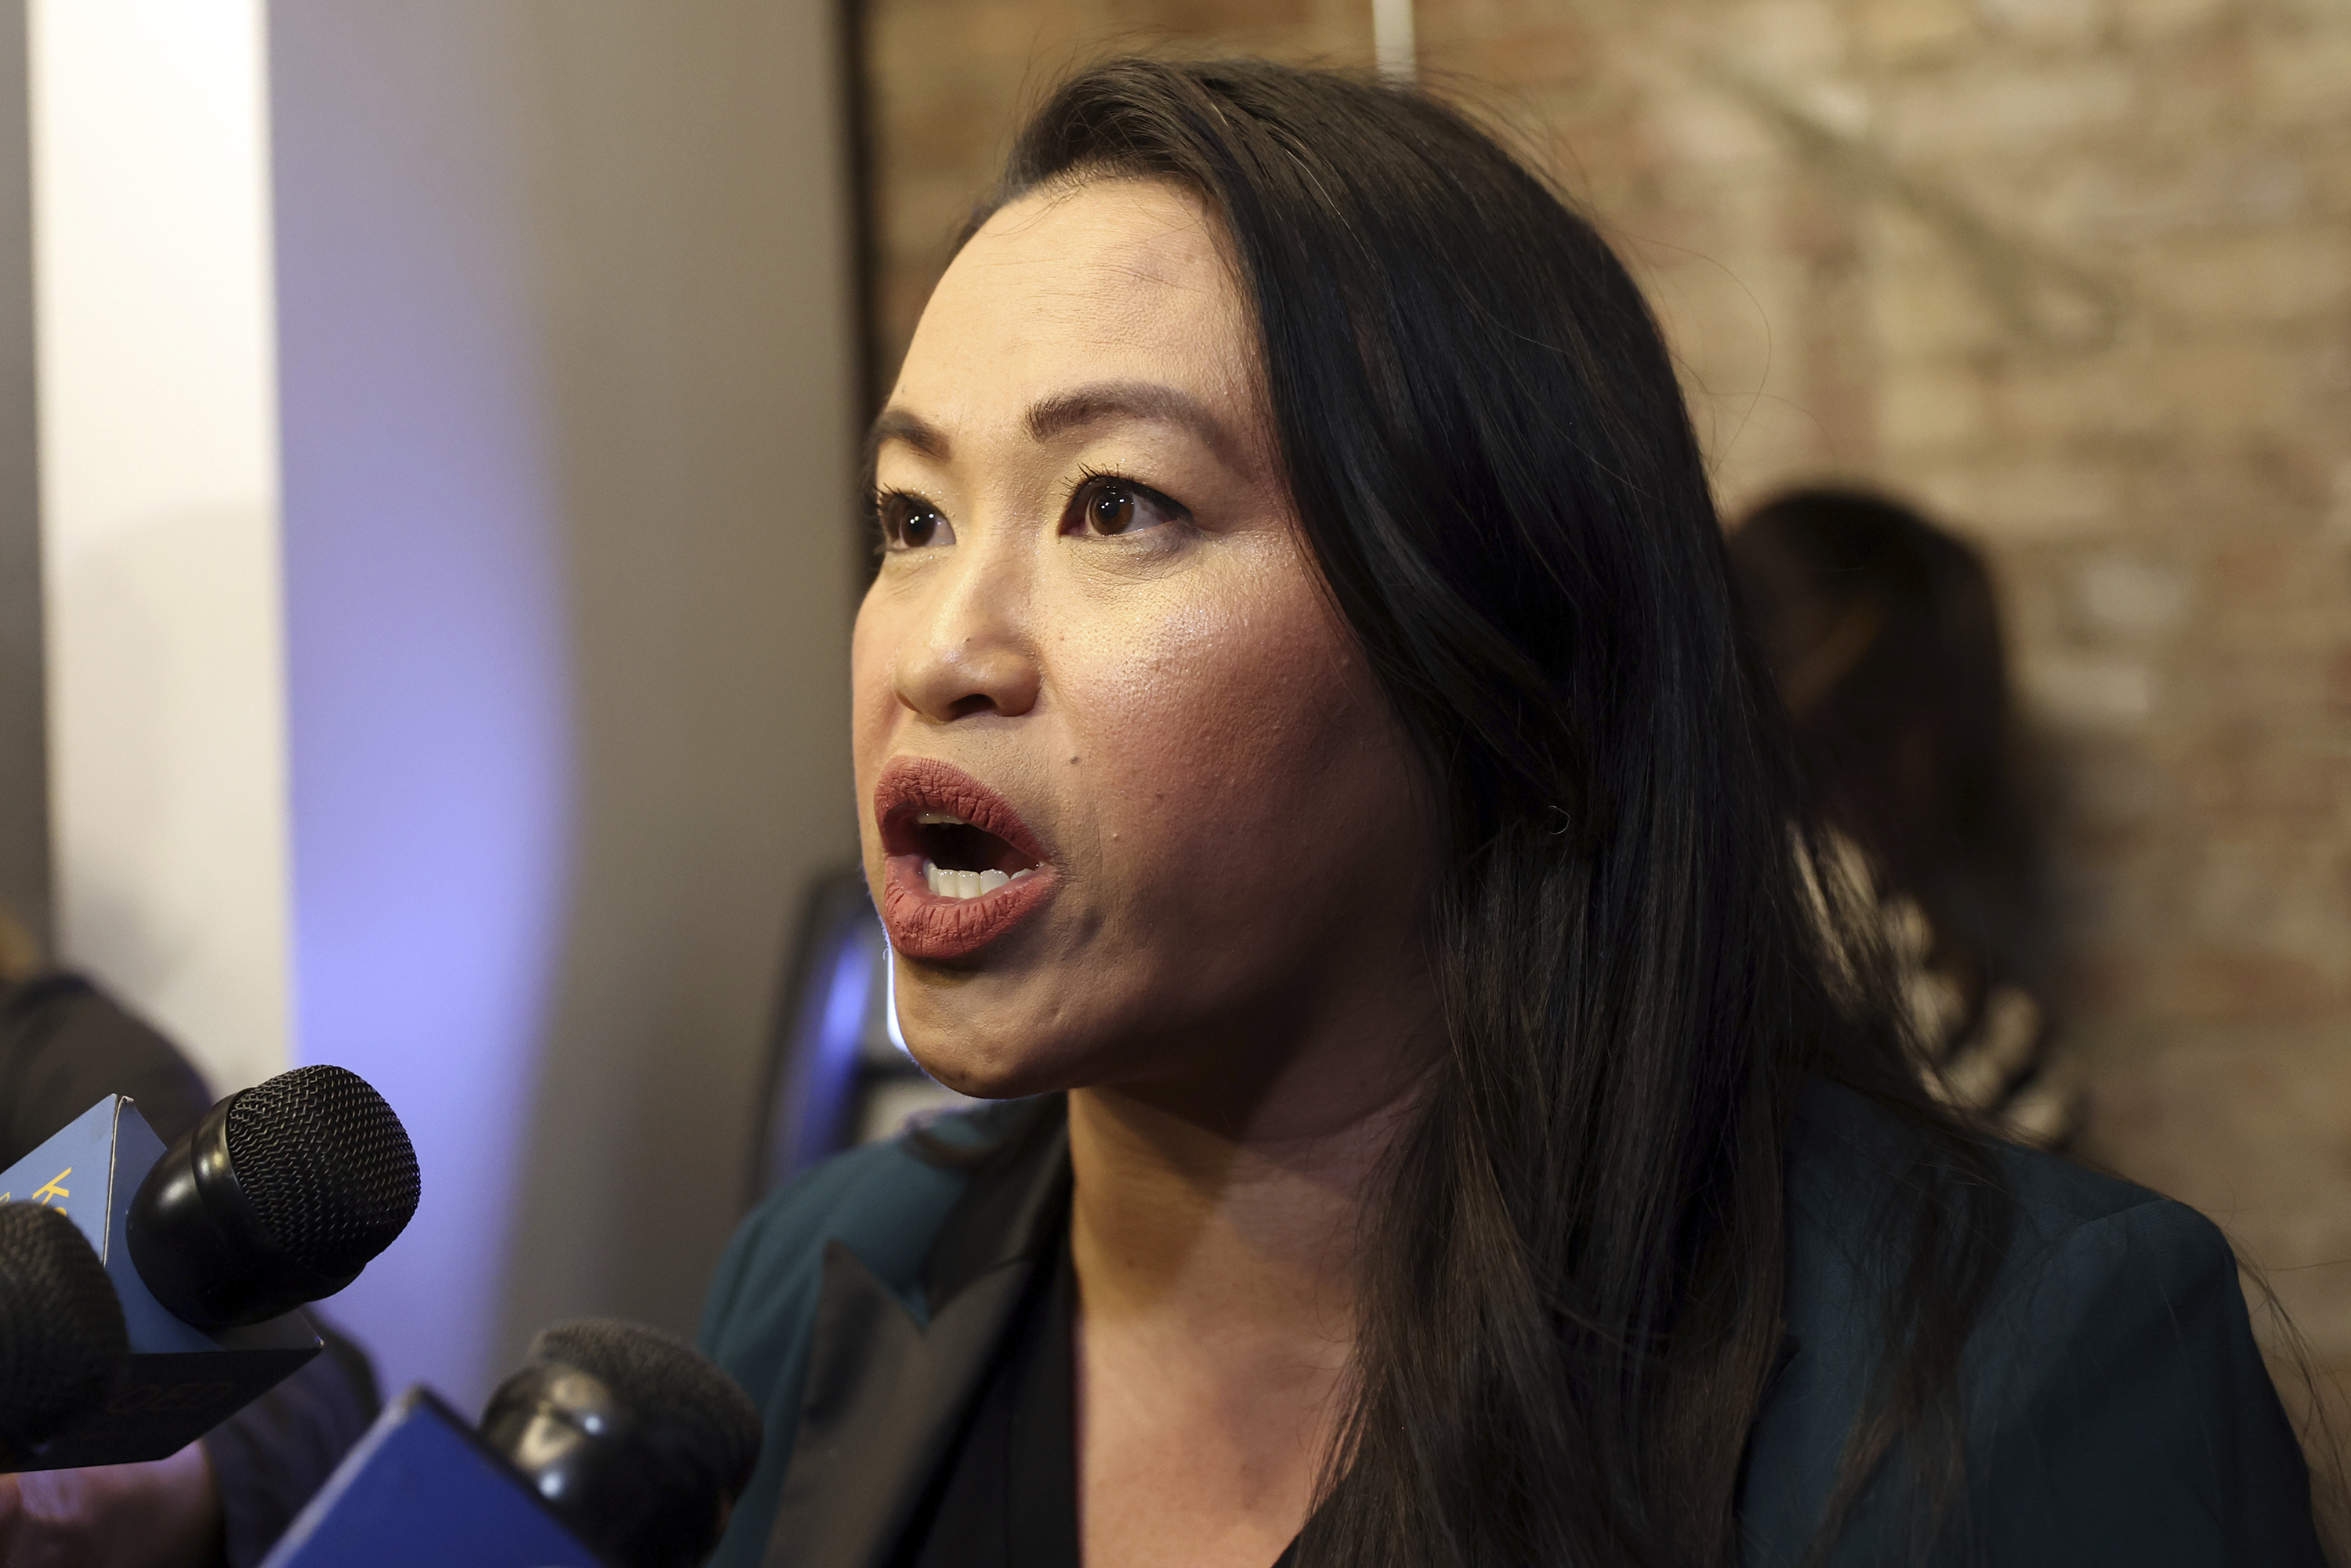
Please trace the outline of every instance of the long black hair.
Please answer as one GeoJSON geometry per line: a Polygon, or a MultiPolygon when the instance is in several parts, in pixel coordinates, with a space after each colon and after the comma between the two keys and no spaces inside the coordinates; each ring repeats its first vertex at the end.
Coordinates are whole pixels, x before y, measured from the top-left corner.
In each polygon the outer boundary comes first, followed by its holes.
{"type": "Polygon", "coordinates": [[[1660,334],[1631,277],[1590,224],[1462,115],[1424,93],[1364,77],[1254,62],[1114,59],[1066,81],[1024,129],[991,204],[1105,177],[1176,181],[1211,212],[1255,315],[1265,386],[1291,494],[1323,581],[1419,753],[1450,840],[1432,915],[1447,1044],[1366,1218],[1350,1411],[1299,1554],[1317,1567],[1728,1563],[1736,1552],[1735,1490],[1742,1449],[1782,1350],[1784,1152],[1797,1086],[1814,1075],[1858,1088],[1919,1129],[1920,1170],[1897,1187],[1888,1231],[1908,1250],[1886,1318],[1887,1365],[1851,1448],[1837,1513],[1893,1448],[1956,1455],[1949,1436],[1957,1355],[1996,1252],[1995,1224],[1951,1224],[1949,1207],[1998,1189],[1980,1146],[1923,1102],[1865,956],[1837,944],[1834,889],[1811,878],[1771,679],[1740,637],[1704,465],[1660,334]]]}

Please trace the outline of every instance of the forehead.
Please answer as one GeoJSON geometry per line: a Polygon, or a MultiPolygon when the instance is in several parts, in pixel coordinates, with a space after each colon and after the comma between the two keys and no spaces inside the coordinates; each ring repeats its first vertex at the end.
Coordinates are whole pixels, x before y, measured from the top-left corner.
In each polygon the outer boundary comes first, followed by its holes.
{"type": "Polygon", "coordinates": [[[1148,378],[1226,399],[1248,396],[1251,360],[1240,298],[1217,236],[1196,198],[1160,181],[1113,180],[1026,196],[997,212],[958,254],[925,308],[901,373],[896,399],[952,417],[978,415],[987,405],[1023,405],[1070,382],[1148,378]]]}

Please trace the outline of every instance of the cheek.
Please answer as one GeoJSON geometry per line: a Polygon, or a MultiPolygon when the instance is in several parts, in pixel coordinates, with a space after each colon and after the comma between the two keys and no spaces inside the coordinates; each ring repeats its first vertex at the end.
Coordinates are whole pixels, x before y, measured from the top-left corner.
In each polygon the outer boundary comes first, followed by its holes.
{"type": "Polygon", "coordinates": [[[1102,660],[1072,706],[1098,798],[1104,855],[1138,873],[1137,883],[1163,899],[1172,886],[1225,894],[1322,863],[1329,835],[1351,831],[1357,795],[1388,788],[1386,725],[1360,661],[1311,586],[1268,575],[1237,594],[1198,596],[1159,620],[1115,658],[1102,660]]]}
{"type": "Polygon", "coordinates": [[[881,760],[873,752],[878,745],[886,741],[888,722],[894,705],[892,658],[895,634],[890,610],[869,594],[862,604],[853,625],[851,668],[853,738],[857,767],[862,776],[881,760]]]}
{"type": "Polygon", "coordinates": [[[878,842],[878,830],[862,804],[870,799],[873,779],[887,757],[896,709],[893,660],[897,632],[888,607],[876,605],[871,594],[860,608],[854,625],[851,653],[852,747],[861,836],[870,849],[878,842]]]}

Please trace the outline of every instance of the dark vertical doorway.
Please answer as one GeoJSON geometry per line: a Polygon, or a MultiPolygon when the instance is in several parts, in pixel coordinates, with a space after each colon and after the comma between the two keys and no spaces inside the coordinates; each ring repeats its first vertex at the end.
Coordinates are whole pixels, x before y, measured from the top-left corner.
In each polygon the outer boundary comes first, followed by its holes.
{"type": "Polygon", "coordinates": [[[47,799],[42,592],[38,502],[26,30],[24,0],[0,0],[0,907],[46,946],[51,936],[51,887],[47,799]]]}

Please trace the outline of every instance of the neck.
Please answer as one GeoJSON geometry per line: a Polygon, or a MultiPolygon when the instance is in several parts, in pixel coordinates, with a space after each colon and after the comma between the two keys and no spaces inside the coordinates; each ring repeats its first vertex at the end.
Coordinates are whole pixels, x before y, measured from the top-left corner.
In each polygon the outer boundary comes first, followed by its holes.
{"type": "Polygon", "coordinates": [[[1241,1101],[1154,1084],[1079,1088],[1069,1094],[1073,1191],[1071,1242],[1086,1313],[1091,1321],[1151,1320],[1202,1345],[1325,1343],[1342,1364],[1352,1343],[1354,1263],[1364,1209],[1379,1168],[1415,1099],[1405,1051],[1367,1050],[1361,1037],[1291,1061],[1241,1101]]]}
{"type": "Polygon", "coordinates": [[[1358,999],[1349,1017],[1284,1030],[1261,1011],[1255,1030],[1217,1029],[1159,1059],[1181,1064],[1171,1076],[1074,1089],[1068,1098],[1073,1186],[1071,1243],[1079,1291],[1073,1341],[1081,1525],[1087,1560],[1270,1563],[1303,1525],[1341,1437],[1356,1338],[1359,1237],[1384,1159],[1415,1105],[1433,1001],[1426,988],[1392,983],[1403,965],[1334,993],[1358,999]]]}

